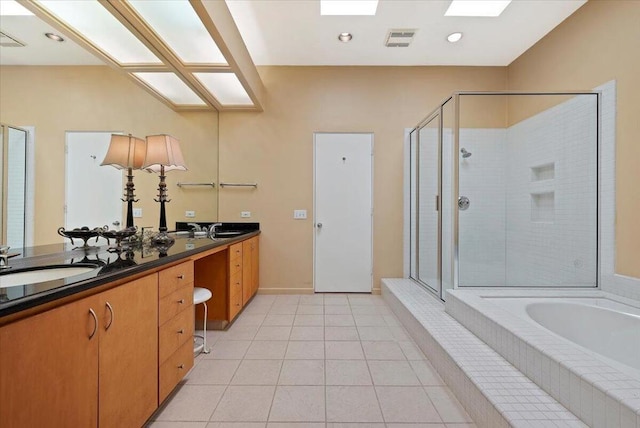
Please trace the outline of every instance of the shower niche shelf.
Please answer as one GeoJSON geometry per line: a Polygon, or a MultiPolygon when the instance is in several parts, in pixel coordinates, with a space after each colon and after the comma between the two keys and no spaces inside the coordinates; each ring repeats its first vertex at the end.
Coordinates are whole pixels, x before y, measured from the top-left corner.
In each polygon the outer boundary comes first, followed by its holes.
{"type": "Polygon", "coordinates": [[[536,182],[548,180],[553,180],[555,177],[555,163],[549,163],[540,165],[531,167],[531,181],[536,182]]]}
{"type": "Polygon", "coordinates": [[[531,193],[531,221],[535,223],[553,223],[555,218],[555,194],[552,190],[548,192],[531,193]]]}

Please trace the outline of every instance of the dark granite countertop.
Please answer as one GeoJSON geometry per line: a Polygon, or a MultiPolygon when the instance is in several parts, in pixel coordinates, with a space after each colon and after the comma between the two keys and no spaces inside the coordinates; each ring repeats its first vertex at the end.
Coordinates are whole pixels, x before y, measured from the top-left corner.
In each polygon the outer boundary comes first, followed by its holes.
{"type": "Polygon", "coordinates": [[[0,288],[0,318],[96,287],[188,258],[199,253],[245,240],[259,234],[259,230],[255,229],[234,237],[224,238],[192,237],[177,234],[174,244],[163,253],[159,252],[157,248],[139,248],[118,252],[107,246],[91,246],[87,248],[75,248],[69,244],[58,244],[19,249],[12,249],[10,253],[19,252],[20,256],[9,258],[10,269],[0,272],[0,276],[24,269],[58,265],[79,265],[91,264],[99,266],[90,272],[63,279],[24,285],[0,288]]]}

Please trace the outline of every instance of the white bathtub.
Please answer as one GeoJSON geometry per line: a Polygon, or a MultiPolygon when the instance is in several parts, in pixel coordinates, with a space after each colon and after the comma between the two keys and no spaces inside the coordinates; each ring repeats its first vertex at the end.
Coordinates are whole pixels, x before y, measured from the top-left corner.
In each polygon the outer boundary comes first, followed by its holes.
{"type": "Polygon", "coordinates": [[[598,427],[625,427],[640,428],[640,302],[596,290],[477,290],[451,290],[445,303],[446,311],[501,355],[515,367],[589,426],[598,427]]]}
{"type": "Polygon", "coordinates": [[[532,320],[552,332],[586,349],[620,370],[640,380],[640,309],[607,299],[597,298],[492,298],[487,299],[521,317],[532,320]]]}

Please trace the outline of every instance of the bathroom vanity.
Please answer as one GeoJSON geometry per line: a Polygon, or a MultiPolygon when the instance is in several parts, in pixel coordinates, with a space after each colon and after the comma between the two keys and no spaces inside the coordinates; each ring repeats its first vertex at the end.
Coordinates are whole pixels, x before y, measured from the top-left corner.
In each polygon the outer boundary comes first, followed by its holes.
{"type": "MultiPolygon", "coordinates": [[[[61,246],[25,250],[28,256],[11,262],[13,270],[101,261],[102,266],[88,273],[43,283],[17,286],[23,295],[4,291],[5,301],[0,304],[0,411],[3,427],[47,426],[52,427],[142,427],[194,364],[193,343],[194,323],[193,286],[209,288],[214,296],[209,302],[208,326],[222,328],[232,321],[258,290],[258,247],[259,231],[248,231],[233,238],[220,239],[177,237],[174,245],[164,254],[145,254],[143,249],[114,254],[105,248],[67,250],[61,246]]],[[[195,316],[201,326],[202,316],[198,311],[195,316]]]]}

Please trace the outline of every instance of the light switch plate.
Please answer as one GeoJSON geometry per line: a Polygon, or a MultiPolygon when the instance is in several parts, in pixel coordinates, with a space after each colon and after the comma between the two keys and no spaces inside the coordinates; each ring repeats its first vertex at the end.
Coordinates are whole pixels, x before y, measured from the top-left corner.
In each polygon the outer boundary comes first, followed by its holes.
{"type": "Polygon", "coordinates": [[[185,217],[190,218],[194,218],[196,216],[195,211],[185,211],[185,217]]]}
{"type": "Polygon", "coordinates": [[[306,219],[307,217],[307,210],[294,210],[293,218],[296,219],[306,219]]]}
{"type": "Polygon", "coordinates": [[[142,208],[133,208],[133,209],[132,213],[134,218],[140,218],[144,215],[142,213],[142,208]]]}
{"type": "Polygon", "coordinates": [[[242,211],[240,214],[241,218],[250,218],[251,216],[251,212],[249,211],[242,211]]]}

